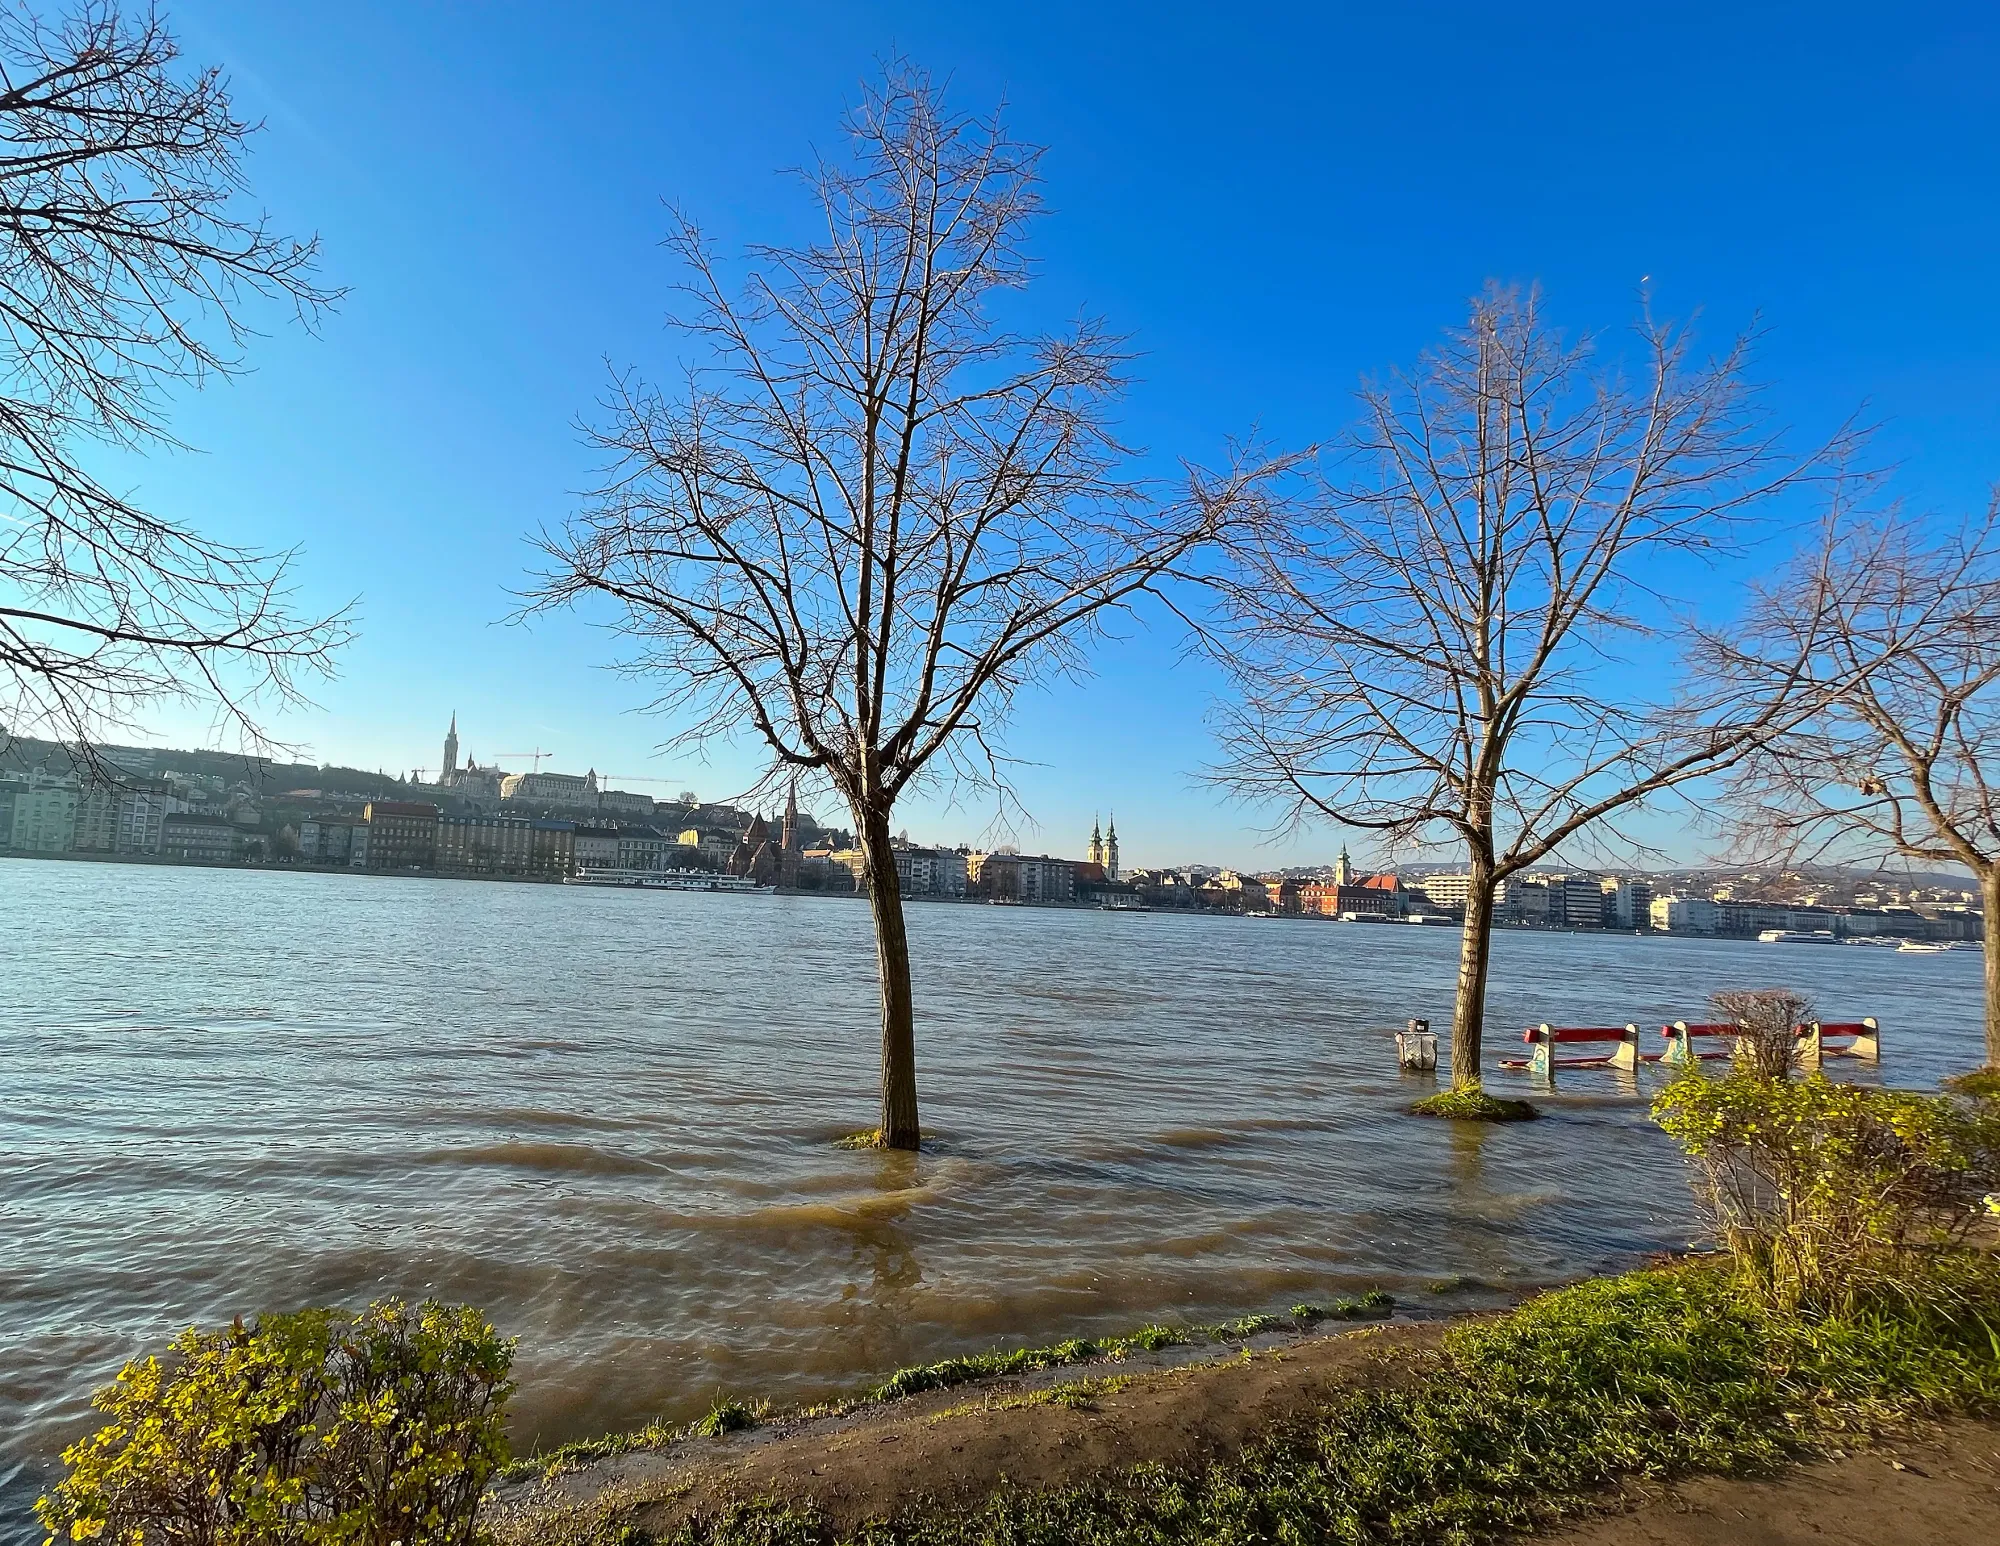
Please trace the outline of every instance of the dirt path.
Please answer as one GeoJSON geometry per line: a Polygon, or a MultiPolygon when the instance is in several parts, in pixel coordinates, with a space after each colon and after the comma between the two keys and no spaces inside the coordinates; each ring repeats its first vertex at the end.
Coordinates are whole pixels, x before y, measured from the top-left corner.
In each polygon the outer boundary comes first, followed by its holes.
{"type": "Polygon", "coordinates": [[[1600,1519],[1546,1538],[1554,1546],[1844,1546],[1993,1546],[2000,1541],[2000,1424],[1957,1422],[1901,1442],[1881,1444],[1834,1461],[1802,1467],[1768,1483],[1697,1477],[1638,1500],[1631,1513],[1600,1519]]]}

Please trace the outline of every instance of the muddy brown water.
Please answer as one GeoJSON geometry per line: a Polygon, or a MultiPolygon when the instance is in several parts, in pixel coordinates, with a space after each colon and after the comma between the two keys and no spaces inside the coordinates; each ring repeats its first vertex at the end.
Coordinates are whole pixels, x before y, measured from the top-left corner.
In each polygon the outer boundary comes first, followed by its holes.
{"type": "MultiPolygon", "coordinates": [[[[1447,1020],[1457,938],[1449,930],[911,903],[927,1152],[914,1156],[839,1151],[832,1140],[871,1123],[876,1031],[868,915],[852,900],[699,895],[0,859],[0,1541],[36,1539],[25,1511],[65,1441],[88,1428],[90,1390],[183,1327],[276,1308],[428,1294],[480,1304],[520,1344],[517,1449],[701,1411],[724,1392],[802,1402],[849,1390],[897,1366],[1005,1343],[1220,1317],[1375,1287],[1442,1309],[1481,1303],[1491,1291],[1432,1287],[1462,1277],[1514,1292],[1684,1244],[1693,1226],[1677,1165],[1635,1086],[1607,1073],[1570,1077],[1539,1123],[1474,1132],[1400,1115],[1426,1084],[1397,1074],[1386,1031],[1412,1014],[1447,1020]]],[[[1715,987],[1803,986],[1832,1017],[1882,1017],[1889,1079],[1919,1087],[1979,1060],[1979,956],[1509,931],[1494,949],[1494,1024],[1689,1017],[1715,987]]]]}

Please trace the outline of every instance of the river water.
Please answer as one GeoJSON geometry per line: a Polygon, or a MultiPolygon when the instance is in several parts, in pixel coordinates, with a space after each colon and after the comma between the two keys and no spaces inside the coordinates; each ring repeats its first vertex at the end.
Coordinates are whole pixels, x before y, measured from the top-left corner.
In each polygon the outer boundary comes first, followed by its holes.
{"type": "MultiPolygon", "coordinates": [[[[125,1361],[188,1326],[270,1309],[426,1294],[478,1304],[519,1344],[516,1449],[703,1411],[720,1392],[800,1401],[846,1390],[897,1366],[1000,1343],[1255,1311],[1375,1286],[1430,1307],[1474,1303],[1479,1291],[1431,1292],[1451,1276],[1517,1289],[1620,1264],[1687,1240],[1693,1225],[1678,1168],[1636,1090],[1609,1073],[1570,1074],[1538,1124],[1470,1131],[1399,1114],[1428,1083],[1397,1072],[1386,1029],[1416,1014],[1447,1024],[1457,939],[1451,930],[912,903],[925,1154],[841,1152],[832,1141],[873,1121],[876,1028],[870,920],[853,899],[730,896],[0,859],[0,1541],[32,1538],[24,1513],[64,1441],[89,1428],[87,1396],[125,1361]]],[[[1815,992],[1828,1018],[1881,1017],[1888,1079],[1917,1087],[1979,1061],[1979,956],[1503,931],[1492,970],[1494,1025],[1698,1018],[1715,988],[1784,985],[1815,992]]]]}

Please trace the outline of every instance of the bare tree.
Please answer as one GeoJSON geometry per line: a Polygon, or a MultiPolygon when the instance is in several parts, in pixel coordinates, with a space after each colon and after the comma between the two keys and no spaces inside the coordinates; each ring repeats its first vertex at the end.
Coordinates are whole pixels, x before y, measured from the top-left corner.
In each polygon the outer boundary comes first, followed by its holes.
{"type": "Polygon", "coordinates": [[[1745,680],[1793,671],[1802,659],[1811,685],[1826,690],[1826,709],[1764,746],[1735,772],[1732,792],[1744,843],[1759,856],[1789,861],[1893,859],[1965,867],[1981,891],[1985,924],[1985,1062],[2000,1068],[2000,950],[1994,943],[1994,921],[2000,918],[2000,502],[1999,498],[1980,519],[1950,530],[1895,514],[1871,520],[1844,503],[1827,523],[1823,542],[1759,591],[1742,627],[1715,640],[1721,669],[1745,680]]]}
{"type": "Polygon", "coordinates": [[[988,307],[1029,278],[1022,237],[1038,208],[1036,150],[1009,139],[998,123],[953,115],[925,75],[896,66],[847,118],[852,158],[808,172],[821,238],[809,246],[752,248],[756,270],[738,296],[694,224],[682,219],[670,242],[690,271],[683,331],[707,352],[672,396],[620,379],[595,440],[613,463],[605,487],[544,546],[551,563],[535,594],[542,608],[610,597],[617,629],[634,644],[626,668],[660,685],[653,708],[679,720],[674,746],[752,731],[771,752],[774,778],[800,773],[830,785],[852,810],[874,914],[881,987],[882,1144],[907,1150],[919,1144],[910,966],[890,831],[894,802],[920,778],[1005,789],[996,733],[1023,683],[1082,665],[1081,643],[1211,533],[1241,483],[1191,480],[1189,497],[1160,507],[1129,477],[1106,416],[1120,385],[1121,347],[1094,321],[1031,337],[1002,327],[988,307]]]}
{"type": "Polygon", "coordinates": [[[241,150],[255,126],[237,117],[219,71],[183,72],[175,41],[157,13],[104,0],[78,0],[53,23],[12,1],[0,4],[0,733],[44,731],[81,749],[159,699],[207,699],[252,742],[260,739],[249,709],[264,692],[293,697],[302,674],[322,671],[348,631],[346,619],[300,617],[289,602],[290,557],[222,542],[142,509],[90,471],[91,451],[166,443],[165,399],[171,388],[237,369],[248,334],[244,306],[252,297],[280,298],[311,323],[335,297],[314,281],[315,242],[287,240],[241,209],[241,150]]]}
{"type": "Polygon", "coordinates": [[[1362,391],[1362,420],[1310,488],[1237,527],[1214,640],[1242,695],[1221,713],[1226,759],[1217,776],[1245,796],[1279,805],[1293,824],[1321,817],[1403,847],[1457,846],[1470,872],[1452,1038],[1453,1085],[1478,1084],[1495,887],[1568,845],[1622,846],[1614,817],[1740,756],[1795,710],[1784,682],[1693,700],[1670,683],[1673,642],[1644,620],[1664,614],[1659,589],[1682,554],[1689,563],[1803,471],[1783,457],[1742,378],[1746,341],[1711,363],[1692,364],[1686,331],[1642,321],[1643,380],[1592,373],[1590,343],[1566,341],[1543,322],[1537,294],[1490,288],[1458,331],[1414,371],[1362,391]]]}

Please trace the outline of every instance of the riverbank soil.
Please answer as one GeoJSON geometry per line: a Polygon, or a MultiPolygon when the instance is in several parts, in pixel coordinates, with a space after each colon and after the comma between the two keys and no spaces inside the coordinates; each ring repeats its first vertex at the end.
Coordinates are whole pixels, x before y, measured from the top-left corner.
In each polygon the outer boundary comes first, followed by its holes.
{"type": "MultiPolygon", "coordinates": [[[[1445,1322],[1259,1336],[1229,1352],[1184,1348],[971,1383],[825,1417],[783,1420],[715,1439],[688,1439],[561,1468],[550,1478],[503,1487],[494,1524],[502,1546],[607,1540],[602,1524],[633,1525],[663,1539],[690,1517],[718,1517],[737,1504],[765,1498],[818,1512],[837,1533],[912,1510],[973,1505],[1004,1484],[1033,1492],[1115,1475],[1145,1461],[1181,1468],[1226,1455],[1348,1389],[1405,1387],[1433,1370],[1445,1322]]],[[[1603,1499],[1603,1514],[1543,1537],[1560,1546],[1896,1546],[1995,1546],[2000,1527],[2000,1423],[1957,1421],[1917,1429],[1762,1481],[1698,1476],[1667,1484],[1634,1484],[1603,1499]]]]}
{"type": "Polygon", "coordinates": [[[847,1416],[769,1425],[720,1439],[679,1441],[666,1449],[626,1453],[564,1471],[539,1484],[503,1489],[498,1534],[505,1543],[539,1540],[536,1519],[610,1508],[623,1521],[664,1537],[690,1515],[715,1515],[737,1502],[770,1497],[818,1508],[841,1531],[924,1503],[949,1507],[980,1501],[1003,1481],[1028,1489],[1056,1488],[1149,1461],[1179,1466],[1238,1451],[1254,1437],[1346,1390],[1399,1384],[1416,1379],[1447,1329],[1443,1321],[1255,1339],[1232,1354],[1176,1364],[1172,1354],[1145,1355],[978,1382],[857,1410],[847,1416]]]}
{"type": "Polygon", "coordinates": [[[1953,1422],[1903,1440],[1887,1441],[1827,1462],[1802,1466],[1768,1482],[1699,1476],[1633,1496],[1631,1512],[1598,1519],[1547,1537],[1552,1546],[1845,1546],[1990,1546],[2000,1538],[2000,1423],[1953,1422]]]}

